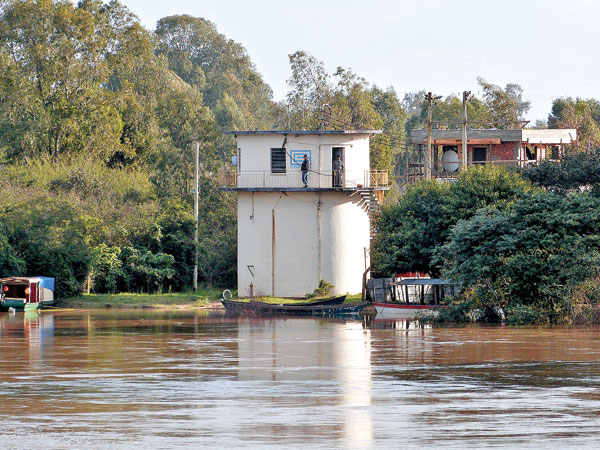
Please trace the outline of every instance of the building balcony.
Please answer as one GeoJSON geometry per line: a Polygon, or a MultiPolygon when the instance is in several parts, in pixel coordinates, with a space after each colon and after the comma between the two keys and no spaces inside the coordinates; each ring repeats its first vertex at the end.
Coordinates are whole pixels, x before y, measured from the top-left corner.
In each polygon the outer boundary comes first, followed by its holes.
{"type": "MultiPolygon", "coordinates": [[[[361,171],[330,171],[311,171],[308,178],[308,189],[347,190],[358,190],[362,189],[383,190],[389,189],[388,172],[383,170],[361,171]]],[[[226,190],[267,190],[284,189],[289,190],[304,189],[302,179],[301,171],[296,170],[283,173],[273,173],[269,171],[244,171],[240,172],[230,171],[222,173],[219,178],[220,187],[226,190]]]]}

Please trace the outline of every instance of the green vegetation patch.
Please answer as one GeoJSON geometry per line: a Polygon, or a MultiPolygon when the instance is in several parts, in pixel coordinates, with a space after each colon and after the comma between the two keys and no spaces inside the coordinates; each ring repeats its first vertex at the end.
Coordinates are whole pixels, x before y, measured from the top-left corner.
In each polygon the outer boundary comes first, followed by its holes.
{"type": "Polygon", "coordinates": [[[217,290],[202,290],[195,292],[157,294],[140,294],[130,293],[108,294],[85,294],[75,297],[59,300],[56,306],[63,308],[94,309],[103,308],[138,308],[199,307],[205,307],[212,303],[216,302],[220,299],[221,291],[217,290]]]}

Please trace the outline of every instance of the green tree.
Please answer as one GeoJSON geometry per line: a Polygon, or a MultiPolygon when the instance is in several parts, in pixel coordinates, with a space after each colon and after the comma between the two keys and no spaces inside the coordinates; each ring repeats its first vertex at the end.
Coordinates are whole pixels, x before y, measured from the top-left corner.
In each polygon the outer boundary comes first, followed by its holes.
{"type": "Polygon", "coordinates": [[[218,114],[220,128],[235,129],[234,125],[249,129],[268,128],[272,120],[272,91],[256,70],[245,49],[239,44],[220,34],[214,24],[205,19],[192,17],[188,15],[179,15],[162,18],[157,24],[155,32],[158,38],[158,54],[166,56],[170,67],[179,77],[202,93],[206,105],[213,111],[227,109],[229,113],[218,114]],[[237,111],[241,113],[236,122],[229,122],[230,117],[237,111]]]}
{"type": "Polygon", "coordinates": [[[109,70],[106,58],[110,47],[115,44],[115,36],[111,29],[110,11],[113,6],[94,1],[83,1],[76,7],[69,1],[44,1],[10,0],[2,9],[0,19],[0,60],[3,66],[0,82],[0,146],[10,158],[27,157],[43,154],[55,156],[93,151],[97,154],[108,155],[114,147],[118,147],[122,124],[111,94],[102,87],[108,80],[109,70]]]}
{"type": "Polygon", "coordinates": [[[120,258],[121,250],[119,247],[110,247],[102,243],[92,249],[92,262],[88,276],[87,285],[88,294],[92,288],[95,292],[102,292],[115,293],[117,292],[119,280],[125,277],[125,273],[123,269],[123,263],[120,258]]]}
{"type": "Polygon", "coordinates": [[[175,272],[173,268],[174,260],[173,256],[161,252],[155,253],[148,250],[126,247],[121,250],[121,257],[125,276],[123,282],[124,290],[130,292],[134,291],[150,293],[153,292],[163,292],[168,280],[174,276],[175,272]]]}
{"type": "Polygon", "coordinates": [[[548,161],[543,161],[538,165],[529,167],[522,171],[524,177],[530,180],[536,185],[552,191],[566,193],[572,192],[587,191],[592,195],[600,197],[600,150],[596,149],[588,154],[584,153],[576,153],[572,152],[565,155],[560,162],[548,161]]]}
{"type": "Polygon", "coordinates": [[[434,261],[437,249],[445,242],[448,219],[445,214],[444,207],[447,201],[450,186],[432,181],[424,181],[416,185],[409,186],[406,192],[401,196],[397,205],[384,206],[380,217],[377,222],[377,228],[378,232],[374,243],[372,257],[372,264],[374,268],[387,274],[391,274],[411,271],[428,273],[434,276],[439,276],[441,268],[434,261]]]}
{"type": "Polygon", "coordinates": [[[481,208],[492,207],[502,210],[510,208],[519,197],[525,193],[532,192],[532,186],[518,174],[497,166],[476,166],[462,173],[455,183],[444,184],[433,181],[424,181],[408,187],[406,193],[401,196],[397,205],[383,208],[381,217],[377,224],[378,233],[375,240],[373,250],[373,263],[375,268],[387,273],[395,273],[409,271],[425,272],[439,277],[443,265],[438,255],[439,250],[447,242],[449,230],[460,220],[467,220],[481,208]]]}
{"type": "Polygon", "coordinates": [[[324,63],[308,53],[303,51],[298,51],[293,54],[289,55],[289,60],[292,74],[287,83],[290,89],[287,95],[288,109],[289,119],[292,124],[292,128],[305,129],[318,129],[320,126],[320,109],[329,97],[330,93],[329,76],[324,66],[324,63]]]}
{"type": "Polygon", "coordinates": [[[487,107],[492,120],[497,122],[496,128],[514,128],[517,122],[525,120],[525,116],[530,108],[530,102],[523,99],[523,90],[520,85],[514,83],[510,83],[506,85],[505,89],[490,83],[489,83],[479,76],[478,83],[482,90],[483,101],[487,107]],[[507,121],[511,123],[499,123],[507,121]]]}
{"type": "Polygon", "coordinates": [[[481,305],[507,306],[522,304],[538,307],[547,312],[552,320],[557,320],[570,313],[571,296],[575,288],[586,280],[597,277],[600,258],[598,233],[600,229],[600,199],[581,194],[565,196],[544,192],[538,192],[533,195],[521,197],[510,209],[502,211],[494,208],[481,209],[471,218],[461,221],[451,230],[448,240],[440,252],[444,259],[445,275],[458,281],[467,292],[472,290],[481,305]]]}
{"type": "Polygon", "coordinates": [[[577,130],[577,139],[574,145],[574,151],[585,151],[589,152],[593,149],[600,147],[600,102],[594,99],[586,99],[558,98],[553,101],[552,110],[548,117],[548,126],[551,128],[573,128],[577,130]]]}

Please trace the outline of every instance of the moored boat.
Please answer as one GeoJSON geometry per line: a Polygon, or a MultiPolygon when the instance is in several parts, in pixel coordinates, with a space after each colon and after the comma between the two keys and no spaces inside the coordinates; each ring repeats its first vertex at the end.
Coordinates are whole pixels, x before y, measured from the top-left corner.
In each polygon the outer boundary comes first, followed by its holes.
{"type": "Polygon", "coordinates": [[[381,319],[403,319],[415,317],[416,312],[424,310],[430,310],[436,307],[440,307],[440,305],[434,305],[428,304],[424,305],[412,303],[407,304],[398,302],[372,302],[377,312],[377,317],[381,319]]]}
{"type": "Polygon", "coordinates": [[[267,304],[259,302],[250,301],[255,304],[254,314],[264,316],[302,316],[325,317],[358,317],[363,308],[369,304],[368,302],[356,303],[326,305],[287,305],[267,304]],[[262,303],[257,306],[256,303],[262,303]]]}
{"type": "Polygon", "coordinates": [[[417,311],[430,310],[437,307],[444,307],[442,303],[446,298],[455,296],[458,289],[452,281],[448,280],[425,278],[409,278],[394,282],[386,283],[391,287],[393,295],[393,300],[387,300],[384,295],[382,300],[375,300],[372,302],[377,312],[377,318],[382,319],[398,319],[415,317],[417,311]]]}
{"type": "Polygon", "coordinates": [[[327,315],[342,316],[358,314],[367,303],[342,304],[345,302],[346,295],[324,299],[321,299],[303,303],[283,303],[277,304],[258,301],[250,299],[249,301],[221,300],[225,308],[227,313],[239,315],[252,315],[256,316],[265,315],[284,315],[307,316],[322,316],[327,315]]]}
{"type": "Polygon", "coordinates": [[[54,303],[54,278],[38,276],[39,277],[14,277],[0,278],[0,309],[5,310],[12,308],[17,311],[25,311],[36,310],[45,305],[50,305],[54,303]]]}

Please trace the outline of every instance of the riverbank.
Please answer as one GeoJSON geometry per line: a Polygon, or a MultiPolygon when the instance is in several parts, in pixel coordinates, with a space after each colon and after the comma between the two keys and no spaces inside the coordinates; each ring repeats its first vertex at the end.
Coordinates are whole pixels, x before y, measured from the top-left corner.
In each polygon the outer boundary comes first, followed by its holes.
{"type": "MultiPolygon", "coordinates": [[[[161,309],[222,308],[220,301],[222,297],[222,289],[213,289],[193,292],[154,294],[121,293],[117,294],[83,294],[79,296],[57,300],[54,307],[65,309],[103,309],[107,308],[126,309],[134,308],[161,309]]],[[[294,300],[271,297],[261,297],[260,300],[270,303],[292,303],[296,302],[300,304],[308,300],[302,299],[294,300]]],[[[347,296],[346,302],[361,302],[361,295],[347,296]]],[[[233,294],[235,299],[235,290],[233,294]]]]}
{"type": "Polygon", "coordinates": [[[201,290],[194,292],[151,294],[119,293],[120,294],[83,294],[79,296],[57,300],[54,306],[59,308],[72,309],[137,308],[160,309],[181,309],[198,308],[221,307],[220,301],[222,290],[214,290],[201,290]]]}

